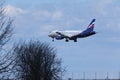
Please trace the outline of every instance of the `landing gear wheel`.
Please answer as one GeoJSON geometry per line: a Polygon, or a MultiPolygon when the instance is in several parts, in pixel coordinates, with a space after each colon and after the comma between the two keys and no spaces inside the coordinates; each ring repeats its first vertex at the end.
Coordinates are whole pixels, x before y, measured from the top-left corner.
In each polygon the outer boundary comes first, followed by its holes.
{"type": "Polygon", "coordinates": [[[66,39],[66,43],[67,42],[70,40],[66,39]]]}
{"type": "Polygon", "coordinates": [[[54,37],[52,41],[53,43],[54,41],[54,37]]]}
{"type": "Polygon", "coordinates": [[[76,38],[74,41],[75,42],[77,42],[76,38]]]}

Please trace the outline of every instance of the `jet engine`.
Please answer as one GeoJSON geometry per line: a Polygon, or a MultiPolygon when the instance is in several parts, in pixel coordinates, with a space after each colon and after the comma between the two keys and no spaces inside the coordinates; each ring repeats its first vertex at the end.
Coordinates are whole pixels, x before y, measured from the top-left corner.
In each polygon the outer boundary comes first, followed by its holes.
{"type": "Polygon", "coordinates": [[[57,38],[55,39],[59,40],[64,39],[61,35],[59,35],[55,37],[57,38]]]}

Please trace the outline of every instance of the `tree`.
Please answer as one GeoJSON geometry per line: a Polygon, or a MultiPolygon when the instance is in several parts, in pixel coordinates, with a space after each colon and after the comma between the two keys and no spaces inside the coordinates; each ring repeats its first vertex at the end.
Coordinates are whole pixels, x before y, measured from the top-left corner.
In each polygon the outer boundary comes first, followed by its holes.
{"type": "Polygon", "coordinates": [[[19,79],[26,80],[60,80],[61,78],[61,72],[63,71],[61,65],[61,59],[58,59],[56,55],[56,52],[54,48],[50,47],[50,45],[45,43],[41,43],[40,41],[32,41],[28,42],[29,43],[23,42],[15,46],[14,51],[14,55],[16,55],[16,66],[15,68],[17,73],[17,77],[19,77],[19,79]]]}
{"type": "Polygon", "coordinates": [[[11,52],[7,50],[7,52],[5,48],[6,48],[7,42],[9,42],[10,39],[12,35],[13,29],[12,27],[13,19],[12,19],[6,15],[5,14],[5,7],[3,7],[3,3],[5,3],[3,1],[5,0],[1,0],[0,3],[0,79],[4,77],[6,74],[7,73],[9,72],[12,67],[11,64],[13,63],[12,56],[10,53],[11,52]]]}

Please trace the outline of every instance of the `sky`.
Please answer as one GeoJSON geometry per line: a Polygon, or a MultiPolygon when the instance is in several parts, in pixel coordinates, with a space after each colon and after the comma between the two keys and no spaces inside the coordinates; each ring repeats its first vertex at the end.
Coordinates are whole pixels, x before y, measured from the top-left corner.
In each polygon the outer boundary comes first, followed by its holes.
{"type": "Polygon", "coordinates": [[[118,72],[120,72],[120,13],[120,1],[118,0],[33,0],[6,0],[5,7],[6,5],[6,14],[11,17],[14,18],[14,26],[15,26],[13,38],[14,41],[18,41],[22,39],[23,40],[38,39],[42,42],[47,42],[57,50],[57,56],[62,59],[62,64],[66,69],[65,78],[71,77],[73,75],[74,78],[83,78],[83,74],[85,71],[86,75],[86,78],[94,78],[94,73],[97,72],[98,78],[106,78],[107,72],[108,72],[110,77],[113,78],[118,78],[118,72]],[[98,32],[96,35],[86,38],[80,39],[79,38],[77,44],[72,41],[66,43],[65,40],[58,41],[52,42],[52,39],[48,37],[49,32],[53,30],[82,30],[86,29],[88,25],[93,18],[97,19],[96,20],[95,25],[95,31],[98,32]]]}

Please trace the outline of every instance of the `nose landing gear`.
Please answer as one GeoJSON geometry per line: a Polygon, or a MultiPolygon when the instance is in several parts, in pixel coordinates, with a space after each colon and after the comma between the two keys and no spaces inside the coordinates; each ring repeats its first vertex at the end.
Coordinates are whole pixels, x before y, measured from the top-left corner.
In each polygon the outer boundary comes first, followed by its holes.
{"type": "Polygon", "coordinates": [[[54,42],[54,38],[53,37],[52,42],[54,42]]]}

